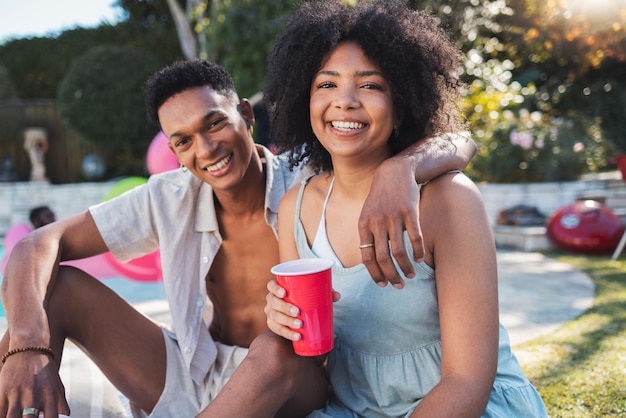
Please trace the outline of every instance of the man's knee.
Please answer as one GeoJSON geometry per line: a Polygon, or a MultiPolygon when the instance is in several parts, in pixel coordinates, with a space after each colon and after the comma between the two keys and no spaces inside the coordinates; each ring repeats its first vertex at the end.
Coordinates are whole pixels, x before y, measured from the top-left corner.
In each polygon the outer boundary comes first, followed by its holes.
{"type": "Polygon", "coordinates": [[[291,342],[281,337],[270,331],[267,331],[257,336],[252,342],[249,348],[249,352],[248,356],[256,356],[278,358],[290,358],[295,356],[291,342]]]}
{"type": "Polygon", "coordinates": [[[297,372],[303,365],[309,359],[295,354],[293,348],[292,342],[281,337],[270,331],[268,331],[255,338],[250,346],[247,358],[258,363],[266,369],[274,369],[278,372],[284,374],[290,372],[297,372]]]}
{"type": "Polygon", "coordinates": [[[86,282],[92,277],[85,272],[72,266],[59,266],[54,282],[53,288],[49,289],[51,299],[56,296],[63,295],[62,297],[74,296],[78,297],[85,292],[81,288],[90,283],[86,282]]]}
{"type": "Polygon", "coordinates": [[[54,284],[49,290],[49,294],[46,301],[46,308],[49,318],[55,318],[59,319],[66,314],[73,317],[72,321],[76,320],[75,314],[83,313],[94,307],[94,301],[99,300],[97,295],[101,295],[101,289],[107,287],[98,280],[94,278],[87,273],[74,267],[68,266],[60,266],[56,274],[54,284]]]}

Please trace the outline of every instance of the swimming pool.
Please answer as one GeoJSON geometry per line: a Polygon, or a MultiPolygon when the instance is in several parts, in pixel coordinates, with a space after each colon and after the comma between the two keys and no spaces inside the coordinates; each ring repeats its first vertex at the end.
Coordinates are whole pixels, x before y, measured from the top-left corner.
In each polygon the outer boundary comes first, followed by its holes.
{"type": "MultiPolygon", "coordinates": [[[[100,280],[105,284],[121,296],[130,303],[134,304],[156,300],[165,300],[165,292],[162,282],[151,282],[135,281],[122,277],[115,278],[107,278],[100,280]]],[[[5,313],[0,300],[0,319],[5,319],[5,313]]],[[[3,245],[0,245],[0,260],[4,257],[5,253],[3,245]]],[[[2,276],[0,273],[0,285],[2,282],[2,276]]],[[[2,325],[0,320],[0,327],[2,325]]]]}

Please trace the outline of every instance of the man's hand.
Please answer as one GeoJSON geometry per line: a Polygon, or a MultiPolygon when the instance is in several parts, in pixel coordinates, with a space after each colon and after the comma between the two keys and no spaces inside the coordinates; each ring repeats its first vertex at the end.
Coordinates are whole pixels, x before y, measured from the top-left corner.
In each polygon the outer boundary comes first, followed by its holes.
{"type": "Polygon", "coordinates": [[[65,395],[64,388],[62,384],[54,362],[47,356],[40,353],[24,352],[7,359],[0,372],[0,417],[20,418],[24,409],[32,407],[44,413],[45,417],[57,418],[59,411],[69,416],[70,410],[65,395]]]}
{"type": "Polygon", "coordinates": [[[402,288],[404,283],[393,263],[391,255],[395,258],[401,270],[407,278],[411,278],[415,275],[404,244],[403,235],[407,231],[413,250],[413,256],[416,262],[422,262],[424,254],[424,249],[418,217],[420,190],[418,184],[432,179],[451,170],[463,170],[475,154],[477,147],[468,132],[458,132],[423,139],[380,165],[375,174],[369,195],[364,204],[359,221],[359,229],[362,259],[373,279],[377,284],[384,287],[390,282],[397,288],[402,288]]]}
{"type": "Polygon", "coordinates": [[[390,281],[395,288],[403,288],[404,282],[393,263],[392,254],[405,276],[411,278],[416,276],[404,244],[404,230],[408,233],[413,249],[413,256],[416,262],[422,261],[424,252],[420,226],[418,220],[419,187],[414,178],[414,163],[411,157],[403,156],[390,159],[381,164],[375,173],[370,192],[364,204],[359,220],[359,230],[362,260],[373,279],[380,286],[384,288],[390,281]]]}

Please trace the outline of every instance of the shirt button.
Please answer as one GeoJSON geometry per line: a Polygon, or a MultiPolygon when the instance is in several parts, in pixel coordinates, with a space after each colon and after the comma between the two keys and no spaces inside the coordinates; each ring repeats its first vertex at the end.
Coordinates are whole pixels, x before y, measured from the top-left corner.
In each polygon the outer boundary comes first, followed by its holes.
{"type": "Polygon", "coordinates": [[[185,346],[185,351],[186,353],[190,353],[191,351],[191,349],[188,345],[186,348],[185,346]]]}
{"type": "Polygon", "coordinates": [[[205,257],[202,258],[202,262],[206,264],[207,263],[209,262],[209,258],[205,256],[205,257]]]}
{"type": "Polygon", "coordinates": [[[202,300],[200,299],[198,299],[196,303],[196,304],[198,307],[202,307],[204,304],[202,300]]]}

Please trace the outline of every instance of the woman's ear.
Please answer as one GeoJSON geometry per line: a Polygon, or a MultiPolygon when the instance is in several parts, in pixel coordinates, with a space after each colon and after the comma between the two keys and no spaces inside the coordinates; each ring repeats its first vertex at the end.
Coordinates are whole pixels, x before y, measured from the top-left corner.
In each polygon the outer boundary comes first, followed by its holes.
{"type": "Polygon", "coordinates": [[[402,116],[396,113],[394,116],[393,136],[398,139],[400,132],[400,128],[402,124],[403,118],[402,116]]]}
{"type": "Polygon", "coordinates": [[[398,111],[394,111],[394,131],[399,130],[400,126],[401,126],[404,118],[404,112],[398,111]]]}

